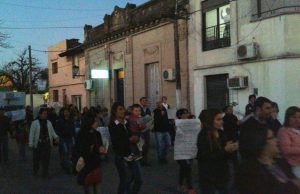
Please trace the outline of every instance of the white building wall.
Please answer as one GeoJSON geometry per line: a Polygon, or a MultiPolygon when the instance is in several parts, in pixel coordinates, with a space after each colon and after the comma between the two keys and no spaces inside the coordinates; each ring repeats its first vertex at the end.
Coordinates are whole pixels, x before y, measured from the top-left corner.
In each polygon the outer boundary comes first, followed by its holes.
{"type": "Polygon", "coordinates": [[[240,76],[248,76],[249,80],[249,88],[235,91],[230,91],[231,95],[236,95],[238,100],[238,106],[234,107],[240,113],[244,114],[244,108],[248,102],[248,96],[253,93],[254,88],[258,88],[258,96],[265,96],[278,103],[280,110],[280,118],[282,121],[286,108],[293,105],[300,106],[300,41],[300,24],[300,14],[288,14],[261,20],[253,21],[251,9],[253,9],[253,5],[249,0],[231,1],[231,47],[221,48],[203,52],[202,49],[202,18],[201,3],[197,0],[190,0],[191,14],[189,24],[189,52],[190,78],[190,84],[191,108],[195,110],[195,114],[199,114],[202,109],[206,108],[206,99],[205,76],[228,73],[229,77],[240,76]],[[237,46],[245,43],[258,42],[260,53],[260,58],[256,60],[251,60],[242,62],[237,59],[236,52],[237,46]]]}
{"type": "Polygon", "coordinates": [[[246,104],[248,103],[248,95],[253,93],[254,88],[258,88],[258,96],[265,96],[278,103],[280,110],[279,118],[283,120],[284,116],[284,112],[288,107],[293,105],[300,106],[300,83],[299,85],[300,77],[300,59],[284,59],[280,60],[273,60],[261,62],[244,64],[240,65],[235,65],[216,68],[197,70],[194,72],[195,86],[194,90],[195,92],[194,98],[198,100],[195,101],[195,113],[199,114],[201,110],[205,108],[205,76],[228,73],[229,77],[240,76],[249,76],[249,87],[245,89],[235,90],[230,90],[232,95],[237,95],[236,99],[238,99],[238,105],[234,108],[238,113],[244,114],[246,104]]]}

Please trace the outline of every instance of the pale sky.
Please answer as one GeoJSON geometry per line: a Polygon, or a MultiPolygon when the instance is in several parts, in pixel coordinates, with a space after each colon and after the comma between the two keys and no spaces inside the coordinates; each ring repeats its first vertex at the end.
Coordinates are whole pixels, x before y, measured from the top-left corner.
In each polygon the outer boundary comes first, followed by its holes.
{"type": "MultiPolygon", "coordinates": [[[[6,49],[0,48],[0,65],[4,64],[16,58],[16,54],[20,53],[24,49],[31,45],[32,49],[45,51],[50,46],[55,44],[65,39],[78,38],[82,43],[83,39],[83,26],[87,24],[95,26],[103,23],[103,18],[105,14],[111,14],[115,6],[124,7],[127,3],[127,2],[139,5],[148,1],[149,0],[51,0],[0,0],[0,20],[3,22],[0,25],[0,31],[9,34],[11,38],[7,40],[13,48],[6,49]],[[79,27],[77,28],[51,28],[53,27],[79,27]],[[49,29],[40,29],[46,27],[49,29]],[[28,29],[20,29],[22,28],[30,28],[28,29]]],[[[32,55],[40,60],[43,66],[47,66],[47,53],[33,51],[32,55]]]]}

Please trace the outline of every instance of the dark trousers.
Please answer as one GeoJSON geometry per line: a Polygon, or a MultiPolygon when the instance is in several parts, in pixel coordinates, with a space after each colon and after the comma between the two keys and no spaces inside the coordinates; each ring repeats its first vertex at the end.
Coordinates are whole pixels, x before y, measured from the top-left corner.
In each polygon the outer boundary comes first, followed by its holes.
{"type": "Polygon", "coordinates": [[[33,149],[33,168],[34,174],[38,174],[37,173],[39,169],[40,165],[41,162],[42,169],[42,173],[45,177],[46,176],[48,175],[48,171],[50,158],[51,148],[50,143],[39,143],[37,147],[33,149]]]}
{"type": "Polygon", "coordinates": [[[192,165],[192,160],[179,160],[177,161],[179,165],[179,185],[182,186],[183,186],[185,180],[186,182],[186,186],[187,184],[188,189],[192,189],[193,188],[192,185],[191,177],[192,165]]]}
{"type": "Polygon", "coordinates": [[[229,194],[229,192],[226,184],[216,184],[212,182],[208,181],[204,181],[200,183],[200,189],[201,193],[206,194],[215,194],[217,190],[219,194],[229,194]]]}
{"type": "Polygon", "coordinates": [[[4,137],[5,138],[0,138],[0,161],[2,161],[2,160],[6,162],[7,160],[8,162],[8,138],[4,137]]]}
{"type": "Polygon", "coordinates": [[[70,170],[71,168],[72,163],[71,159],[72,153],[72,139],[61,139],[59,146],[61,161],[61,163],[65,170],[70,170]]]}
{"type": "Polygon", "coordinates": [[[138,161],[134,161],[128,162],[123,159],[123,157],[120,157],[116,156],[115,159],[115,164],[119,174],[120,182],[118,188],[118,194],[137,194],[139,191],[142,184],[142,178],[140,165],[138,161]]]}
{"type": "Polygon", "coordinates": [[[146,164],[147,162],[148,164],[148,152],[150,145],[150,130],[149,130],[145,132],[143,132],[141,137],[144,139],[144,144],[142,150],[143,148],[142,152],[143,160],[142,158],[142,163],[146,164]]]}

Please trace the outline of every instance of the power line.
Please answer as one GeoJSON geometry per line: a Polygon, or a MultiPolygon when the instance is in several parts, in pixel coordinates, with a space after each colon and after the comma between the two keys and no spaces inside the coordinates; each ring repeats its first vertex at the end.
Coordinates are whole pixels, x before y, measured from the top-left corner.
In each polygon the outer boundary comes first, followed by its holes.
{"type": "Polygon", "coordinates": [[[9,30],[32,30],[47,29],[77,29],[81,28],[81,29],[84,27],[80,27],[64,26],[50,26],[46,27],[0,27],[0,29],[9,30]]]}
{"type": "Polygon", "coordinates": [[[60,8],[48,7],[38,6],[26,5],[16,4],[14,3],[0,2],[0,4],[5,4],[3,5],[18,7],[25,8],[42,9],[47,10],[64,11],[81,11],[79,12],[84,11],[94,11],[109,10],[107,9],[74,9],[60,8]]]}
{"type": "Polygon", "coordinates": [[[94,15],[83,17],[74,18],[74,17],[66,19],[54,20],[5,20],[5,24],[7,22],[11,23],[10,22],[12,23],[19,22],[25,23],[24,22],[28,23],[37,22],[55,22],[70,21],[75,21],[84,19],[93,17],[93,18],[105,15],[103,13],[102,15],[96,14],[98,15],[94,15]]]}

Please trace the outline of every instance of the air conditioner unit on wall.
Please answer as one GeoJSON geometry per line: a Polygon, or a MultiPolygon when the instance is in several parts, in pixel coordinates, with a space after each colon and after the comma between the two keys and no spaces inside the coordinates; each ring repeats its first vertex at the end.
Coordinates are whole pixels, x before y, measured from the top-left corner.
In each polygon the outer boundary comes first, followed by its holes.
{"type": "Polygon", "coordinates": [[[174,69],[164,69],[163,72],[163,79],[166,81],[174,81],[175,79],[175,73],[174,69]]]}
{"type": "Polygon", "coordinates": [[[252,43],[248,44],[240,45],[237,47],[237,56],[238,60],[254,59],[258,57],[259,51],[259,47],[257,43],[252,43]]]}
{"type": "Polygon", "coordinates": [[[228,78],[227,83],[228,88],[231,89],[240,89],[247,88],[248,86],[248,77],[246,76],[240,76],[238,77],[228,78]]]}
{"type": "Polygon", "coordinates": [[[85,84],[84,85],[86,90],[92,90],[93,88],[93,80],[85,80],[85,84]]]}

